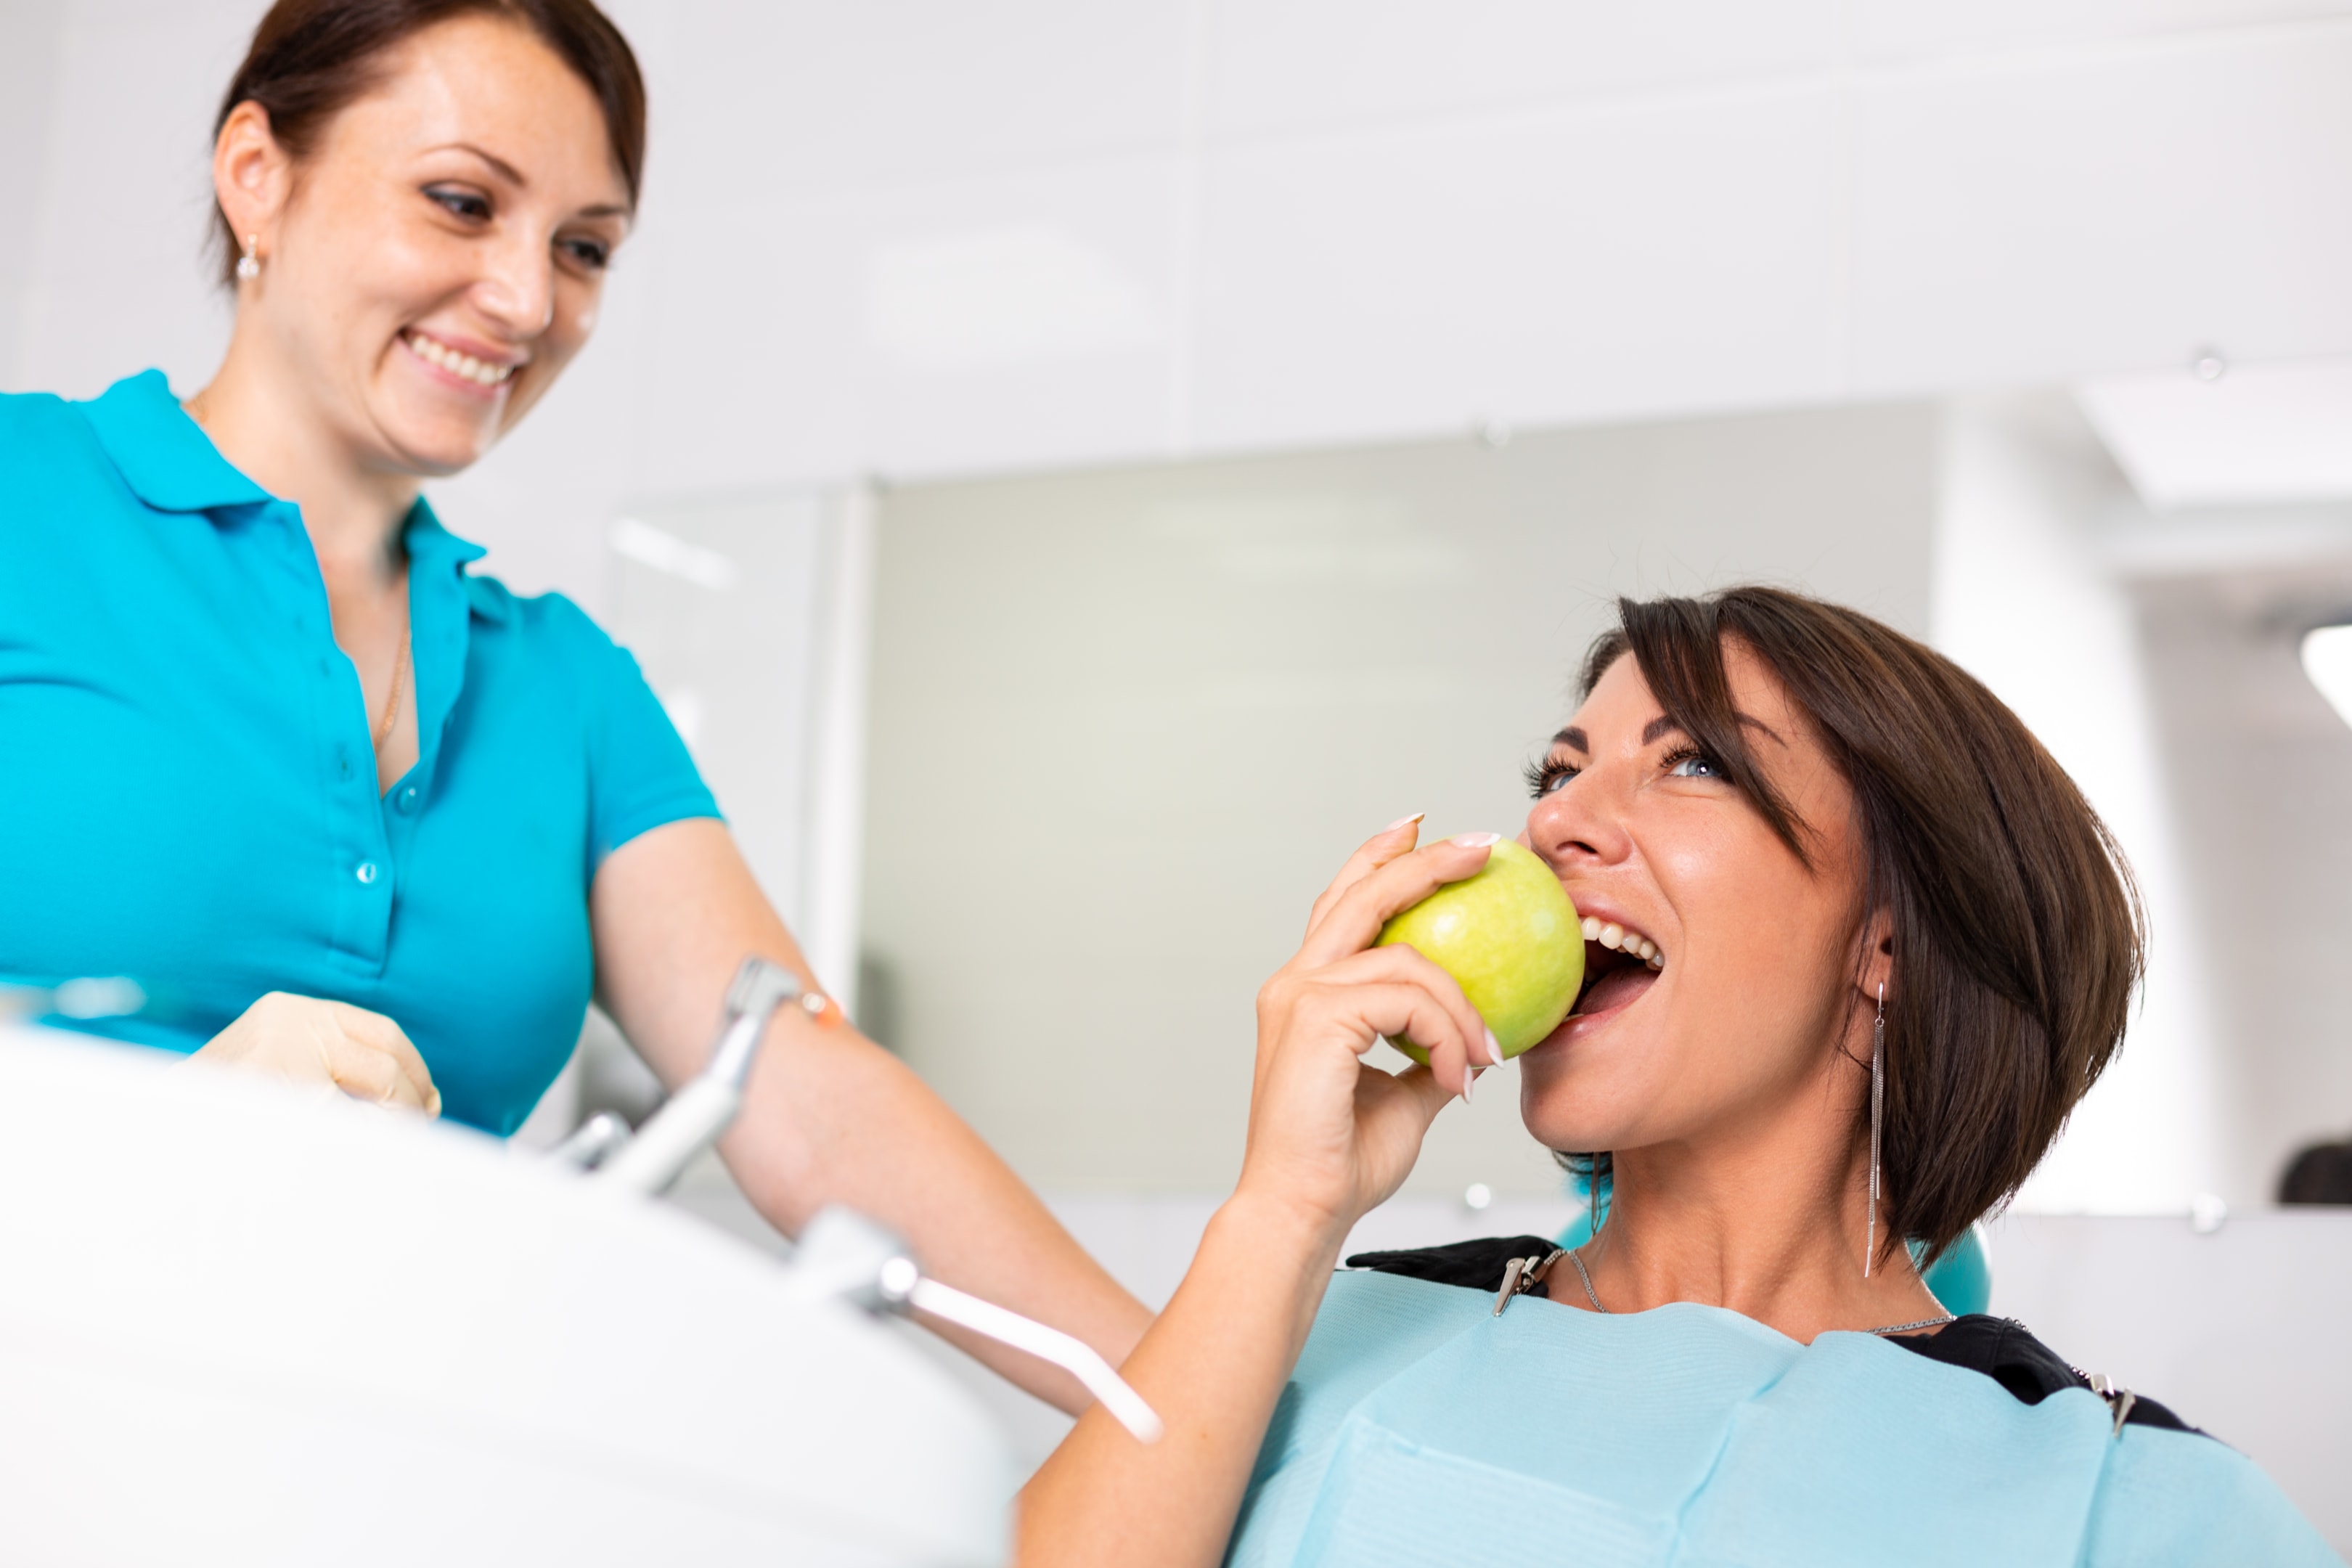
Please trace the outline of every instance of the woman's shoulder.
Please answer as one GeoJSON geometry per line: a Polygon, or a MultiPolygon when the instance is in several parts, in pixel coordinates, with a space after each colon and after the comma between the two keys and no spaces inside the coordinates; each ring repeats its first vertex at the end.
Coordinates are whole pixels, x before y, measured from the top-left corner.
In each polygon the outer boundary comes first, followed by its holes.
{"type": "Polygon", "coordinates": [[[45,392],[0,392],[0,427],[13,427],[34,425],[42,420],[69,416],[70,405],[59,395],[45,392]]]}
{"type": "Polygon", "coordinates": [[[1988,1375],[2021,1402],[2032,1406],[2061,1390],[2078,1389],[2099,1394],[2116,1414],[2117,1426],[2137,1426],[2185,1432],[2197,1432],[2162,1403],[2077,1369],[2013,1319],[1972,1313],[1957,1319],[1933,1334],[1889,1336],[1886,1342],[1925,1358],[1988,1375]]]}
{"type": "Polygon", "coordinates": [[[0,393],[0,459],[16,483],[35,468],[69,467],[78,462],[105,464],[105,456],[79,405],[58,395],[46,392],[0,393]]]}
{"type": "Polygon", "coordinates": [[[463,578],[469,608],[477,622],[488,624],[524,645],[530,655],[540,659],[598,668],[614,656],[618,646],[587,611],[561,591],[519,594],[497,575],[468,570],[463,578]]]}
{"type": "Polygon", "coordinates": [[[472,626],[469,679],[496,679],[502,676],[523,681],[535,702],[559,692],[569,693],[570,707],[587,722],[609,721],[617,704],[624,710],[641,704],[645,678],[635,660],[578,604],[561,592],[518,593],[495,575],[467,571],[462,580],[472,626]]]}
{"type": "Polygon", "coordinates": [[[88,406],[48,393],[0,393],[0,543],[20,572],[29,569],[26,552],[78,553],[105,549],[111,537],[103,521],[127,525],[143,518],[146,510],[83,411],[88,406]]]}

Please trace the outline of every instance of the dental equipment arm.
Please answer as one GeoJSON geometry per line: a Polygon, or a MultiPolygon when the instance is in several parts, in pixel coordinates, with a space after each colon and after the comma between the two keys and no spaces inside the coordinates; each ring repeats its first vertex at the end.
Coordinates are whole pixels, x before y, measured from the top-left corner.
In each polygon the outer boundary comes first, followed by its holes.
{"type": "MultiPolygon", "coordinates": [[[[923,1276],[903,1241],[845,1205],[822,1209],[803,1232],[793,1262],[796,1295],[842,1298],[871,1312],[924,1312],[1059,1367],[1074,1377],[1139,1442],[1157,1443],[1163,1431],[1157,1415],[1099,1353],[1075,1337],[923,1276]]],[[[794,1001],[820,1023],[840,1018],[840,1009],[819,993],[804,991],[792,973],[756,956],[744,959],[727,994],[724,1023],[708,1067],[661,1107],[633,1139],[618,1117],[605,1112],[583,1126],[549,1155],[555,1162],[594,1170],[596,1181],[651,1196],[665,1192],[693,1160],[714,1144],[738,1114],[761,1037],[777,1010],[794,1001]]]]}
{"type": "Polygon", "coordinates": [[[1114,1418],[1141,1443],[1157,1443],[1165,1431],[1157,1415],[1101,1356],[1076,1338],[925,1277],[901,1240],[855,1211],[837,1205],[821,1211],[803,1234],[793,1261],[797,1295],[839,1298],[874,1313],[923,1311],[1059,1366],[1081,1382],[1114,1418]]]}

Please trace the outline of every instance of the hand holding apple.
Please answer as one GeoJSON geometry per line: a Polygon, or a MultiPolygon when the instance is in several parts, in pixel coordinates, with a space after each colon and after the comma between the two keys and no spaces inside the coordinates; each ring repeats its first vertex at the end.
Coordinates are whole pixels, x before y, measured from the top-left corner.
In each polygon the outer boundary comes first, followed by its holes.
{"type": "MultiPolygon", "coordinates": [[[[1562,1022],[1578,995],[1584,971],[1584,947],[1579,917],[1550,867],[1529,850],[1507,838],[1495,843],[1486,866],[1474,876],[1444,886],[1386,922],[1376,944],[1407,943],[1452,976],[1495,1036],[1507,1059],[1541,1042],[1562,1022]]],[[[1427,1051],[1407,1040],[1391,1038],[1391,1044],[1417,1061],[1427,1062],[1427,1051]]]]}

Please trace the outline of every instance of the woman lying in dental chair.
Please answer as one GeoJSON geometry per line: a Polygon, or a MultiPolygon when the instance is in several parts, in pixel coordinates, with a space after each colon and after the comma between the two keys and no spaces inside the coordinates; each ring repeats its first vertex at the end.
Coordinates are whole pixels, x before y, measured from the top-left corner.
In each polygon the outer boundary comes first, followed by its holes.
{"type": "Polygon", "coordinates": [[[1496,1058],[1491,1036],[1449,976],[1407,947],[1370,945],[1388,917],[1485,863],[1492,834],[1416,847],[1412,820],[1360,848],[1313,909],[1302,949],[1264,988],[1247,1156],[1181,1289],[1123,1370],[1168,1422],[1168,1440],[1146,1448],[1090,1411],[1024,1493],[1021,1560],[1029,1564],[1704,1563],[2319,1563],[2337,1561],[2257,1467],[2148,1398],[2086,1379],[2013,1321],[1948,1315],[1915,1270],[1904,1237],[1940,1250],[2016,1190],[2116,1052],[2141,964],[2141,917],[2115,844],[2075,787],[2009,710],[1951,662],[1864,616],[1794,595],[1751,587],[1701,600],[1629,601],[1584,668],[1584,704],[1537,768],[1524,841],[1551,865],[1581,913],[1625,934],[1588,947],[1591,977],[1571,1017],[1520,1061],[1526,1126],[1603,1188],[1598,1236],[1564,1255],[1534,1238],[1377,1257],[1335,1275],[1342,1238],[1404,1179],[1432,1118],[1496,1058]],[[1361,1061],[1379,1036],[1416,1041],[1431,1062],[1391,1077],[1361,1061]]]}

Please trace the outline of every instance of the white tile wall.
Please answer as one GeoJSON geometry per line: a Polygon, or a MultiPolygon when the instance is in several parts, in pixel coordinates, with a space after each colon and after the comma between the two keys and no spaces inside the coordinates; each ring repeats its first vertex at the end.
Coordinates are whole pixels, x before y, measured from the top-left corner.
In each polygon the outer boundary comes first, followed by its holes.
{"type": "Polygon", "coordinates": [[[643,259],[656,279],[645,384],[670,394],[644,399],[635,484],[655,490],[756,486],[865,468],[902,475],[1092,462],[1107,452],[1159,451],[1166,440],[1173,322],[1171,254],[1175,169],[1168,159],[1094,160],[930,185],[896,185],[798,203],[669,210],[643,259]]]}
{"type": "Polygon", "coordinates": [[[1838,106],[1823,89],[1807,89],[1512,118],[1218,151],[1209,169],[1200,308],[1197,436],[1208,448],[1329,441],[1465,428],[1483,411],[1525,424],[1612,418],[1666,409],[1811,401],[1837,393],[1838,106]]]}
{"type": "MultiPolygon", "coordinates": [[[[2173,363],[2209,342],[2242,362],[2352,351],[2352,0],[1907,0],[1888,4],[1469,0],[1449,7],[1330,0],[884,0],[853,5],[719,0],[614,0],[646,59],[655,114],[647,205],[600,343],[575,376],[607,378],[593,397],[559,396],[499,462],[511,477],[478,531],[533,572],[593,597],[577,541],[526,542],[629,496],[803,485],[864,472],[930,476],[1447,432],[1482,415],[1524,424],[1626,418],[2105,374],[2173,363]]],[[[48,135],[12,212],[0,384],[89,393],[148,363],[201,380],[225,330],[202,266],[208,118],[261,0],[51,0],[0,15],[0,46],[56,58],[48,135]]]]}
{"type": "Polygon", "coordinates": [[[697,209],[675,205],[647,220],[619,265],[644,269],[647,309],[631,472],[637,489],[652,493],[742,489],[783,478],[855,466],[866,447],[859,384],[855,203],[838,198],[823,204],[697,209]]]}
{"type": "Polygon", "coordinates": [[[1868,392],[2014,383],[2185,362],[2203,344],[2244,360],[2281,358],[2352,349],[2352,26],[2335,24],[2137,45],[2092,54],[1893,74],[1864,89],[1857,103],[1853,296],[1856,389],[1868,392]]]}
{"type": "Polygon", "coordinates": [[[2347,0],[1981,0],[1959,5],[1945,0],[1873,0],[1853,9],[1857,53],[1867,58],[1910,58],[2066,47],[2095,47],[2119,40],[2190,31],[2253,27],[2352,14],[2347,0]]]}
{"type": "Polygon", "coordinates": [[[990,0],[985,4],[942,4],[936,0],[860,0],[853,5],[817,0],[702,0],[674,7],[657,97],[659,133],[666,142],[659,176],[687,206],[721,205],[901,182],[929,184],[1078,158],[1173,152],[1187,62],[1188,6],[1178,0],[990,0]]]}
{"type": "Polygon", "coordinates": [[[1439,6],[1409,0],[1212,0],[1210,123],[1220,139],[1347,125],[1372,127],[1521,106],[1653,93],[1741,79],[1805,74],[1837,63],[1844,58],[1845,6],[1837,0],[1788,0],[1764,6],[1734,0],[1666,0],[1633,6],[1603,0],[1461,0],[1439,6]]]}

